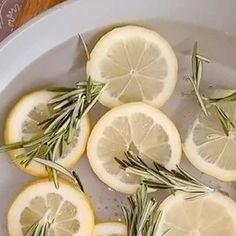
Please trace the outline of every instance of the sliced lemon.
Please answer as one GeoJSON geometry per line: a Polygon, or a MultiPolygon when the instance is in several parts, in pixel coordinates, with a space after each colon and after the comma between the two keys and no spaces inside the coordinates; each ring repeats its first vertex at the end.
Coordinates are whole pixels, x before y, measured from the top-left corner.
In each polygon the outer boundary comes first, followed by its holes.
{"type": "MultiPolygon", "coordinates": [[[[236,129],[231,127],[230,131],[228,136],[226,135],[218,118],[214,107],[212,107],[208,109],[209,111],[209,116],[206,117],[204,114],[200,113],[198,117],[195,121],[184,143],[183,148],[186,155],[192,164],[201,171],[207,174],[215,177],[221,180],[226,181],[236,181],[236,161],[235,157],[236,149],[236,129]]],[[[226,102],[218,104],[227,114],[236,125],[236,102],[226,102]]]]}
{"type": "MultiPolygon", "coordinates": [[[[29,140],[37,136],[42,134],[42,130],[37,124],[42,121],[46,119],[50,116],[50,110],[47,104],[54,95],[55,97],[55,93],[50,92],[42,90],[43,91],[37,91],[29,94],[20,99],[20,100],[14,107],[11,111],[7,119],[5,127],[5,143],[8,144],[25,140],[29,140]]],[[[75,165],[80,158],[84,152],[86,147],[87,141],[90,131],[90,123],[87,115],[81,122],[80,129],[77,134],[75,140],[71,144],[67,146],[65,151],[65,155],[58,159],[57,162],[66,168],[70,169],[75,165]]],[[[47,173],[44,167],[38,163],[32,162],[25,168],[20,164],[20,160],[17,162],[16,156],[22,153],[22,150],[17,150],[9,152],[14,161],[20,169],[28,173],[35,176],[46,176],[47,173]]]]}
{"type": "Polygon", "coordinates": [[[107,223],[102,223],[95,225],[94,232],[93,231],[93,236],[126,236],[127,234],[127,227],[123,223],[113,222],[105,222],[107,223]]]}
{"type": "Polygon", "coordinates": [[[142,27],[134,26],[125,26],[116,28],[104,35],[98,42],[92,51],[87,66],[87,73],[93,80],[107,84],[106,88],[100,97],[100,102],[107,107],[113,107],[124,103],[142,101],[156,107],[162,106],[169,98],[174,90],[177,78],[177,59],[171,47],[165,39],[161,37],[158,33],[142,27]]]}
{"type": "Polygon", "coordinates": [[[94,225],[94,218],[93,211],[87,198],[81,191],[65,181],[60,180],[60,188],[56,190],[52,183],[45,179],[33,182],[20,193],[9,208],[8,217],[8,226],[9,236],[23,236],[33,226],[45,222],[50,223],[48,235],[59,236],[92,236],[94,225]]]}
{"type": "Polygon", "coordinates": [[[138,186],[140,180],[135,176],[126,174],[125,171],[119,168],[119,164],[114,160],[114,156],[120,159],[126,158],[124,152],[129,150],[134,152],[147,161],[149,160],[155,161],[164,165],[169,169],[174,169],[181,159],[181,143],[178,131],[169,118],[160,111],[152,107],[141,102],[136,103],[131,103],[120,106],[113,109],[104,115],[97,123],[92,132],[88,142],[87,151],[89,161],[93,170],[103,182],[112,188],[118,191],[131,194],[135,192],[138,186]]]}
{"type": "Polygon", "coordinates": [[[171,236],[231,236],[236,236],[236,205],[233,200],[219,193],[211,193],[204,195],[204,196],[189,200],[186,200],[186,194],[182,193],[177,193],[176,196],[170,196],[161,204],[160,209],[162,211],[160,223],[158,229],[156,236],[160,235],[171,236]],[[165,234],[163,233],[168,232],[165,234]]]}

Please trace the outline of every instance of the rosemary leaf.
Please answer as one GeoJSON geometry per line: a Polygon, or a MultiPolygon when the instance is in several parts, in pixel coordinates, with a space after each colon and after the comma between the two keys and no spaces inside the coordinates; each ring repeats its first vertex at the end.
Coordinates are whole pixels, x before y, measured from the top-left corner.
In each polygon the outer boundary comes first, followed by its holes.
{"type": "Polygon", "coordinates": [[[65,168],[61,165],[55,162],[48,160],[47,160],[40,158],[34,158],[34,161],[45,166],[50,168],[60,173],[66,177],[68,177],[73,183],[78,184],[82,191],[84,192],[83,187],[80,180],[79,179],[78,175],[73,171],[72,173],[65,168]]]}
{"type": "Polygon", "coordinates": [[[198,54],[196,55],[198,59],[206,63],[210,63],[210,59],[201,55],[198,54]]]}
{"type": "Polygon", "coordinates": [[[20,142],[18,142],[16,143],[8,144],[4,146],[0,147],[0,152],[4,151],[8,151],[16,149],[23,148],[24,143],[20,142]]]}
{"type": "Polygon", "coordinates": [[[236,101],[236,92],[231,92],[233,93],[227,96],[223,97],[219,98],[221,97],[215,98],[208,98],[208,102],[209,101],[212,103],[225,102],[236,101]]]}
{"type": "MultiPolygon", "coordinates": [[[[203,63],[200,59],[198,62],[197,77],[197,88],[200,89],[200,85],[203,75],[203,63]]],[[[199,59],[198,56],[197,58],[199,59]]]]}
{"type": "Polygon", "coordinates": [[[87,59],[89,62],[90,58],[90,54],[86,43],[84,39],[81,34],[78,34],[80,40],[81,40],[83,48],[86,54],[87,59]]]}
{"type": "Polygon", "coordinates": [[[64,92],[62,93],[74,91],[74,88],[62,87],[50,87],[46,89],[48,90],[46,91],[55,92],[57,93],[64,92]]]}
{"type": "Polygon", "coordinates": [[[229,133],[230,127],[235,128],[235,125],[234,124],[229,117],[222,108],[217,105],[214,105],[214,106],[216,109],[216,113],[221,124],[224,131],[227,136],[229,135],[229,133]]]}
{"type": "Polygon", "coordinates": [[[196,41],[193,48],[192,59],[192,77],[194,84],[198,84],[197,81],[198,76],[197,75],[198,71],[197,73],[198,64],[197,55],[198,46],[196,41]]]}

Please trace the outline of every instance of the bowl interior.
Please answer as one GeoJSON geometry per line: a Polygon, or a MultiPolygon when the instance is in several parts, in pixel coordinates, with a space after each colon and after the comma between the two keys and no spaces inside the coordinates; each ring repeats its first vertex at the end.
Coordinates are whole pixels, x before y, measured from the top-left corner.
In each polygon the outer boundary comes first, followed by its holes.
{"type": "MultiPolygon", "coordinates": [[[[199,107],[193,95],[186,95],[192,92],[191,86],[186,76],[191,73],[190,63],[191,61],[191,52],[194,42],[198,41],[201,53],[212,59],[212,63],[206,66],[204,70],[205,76],[202,85],[202,89],[204,93],[211,93],[214,88],[228,88],[232,89],[236,87],[236,62],[234,53],[236,50],[236,43],[235,36],[224,31],[191,23],[164,19],[158,16],[141,20],[137,17],[129,21],[123,20],[121,24],[138,24],[155,30],[165,37],[171,44],[177,56],[179,64],[179,75],[176,89],[172,97],[162,109],[174,122],[179,130],[183,141],[190,126],[199,109],[199,107]]],[[[0,91],[0,142],[3,143],[3,136],[5,119],[9,111],[15,103],[22,95],[34,90],[47,87],[53,85],[68,85],[72,86],[76,81],[86,79],[85,67],[86,61],[86,57],[78,37],[75,33],[74,36],[70,37],[28,63],[27,67],[19,71],[12,81],[9,80],[5,88],[0,91]]],[[[121,205],[126,203],[126,196],[113,191],[98,180],[91,170],[85,155],[75,168],[78,172],[84,185],[86,192],[88,192],[95,207],[96,214],[99,221],[112,220],[118,220],[122,218],[121,209],[121,205]]],[[[19,189],[32,177],[21,172],[10,160],[7,154],[2,153],[0,156],[1,160],[0,171],[0,231],[1,235],[6,235],[6,222],[7,210],[10,203],[19,189]]],[[[232,198],[236,201],[236,186],[231,183],[223,183],[201,173],[192,166],[183,155],[181,164],[188,171],[189,171],[200,180],[210,185],[229,193],[232,198]]],[[[88,45],[89,49],[92,49],[97,39],[105,32],[112,28],[115,24],[110,25],[108,20],[103,26],[82,32],[84,38],[88,45]]],[[[106,109],[97,103],[91,114],[93,125],[106,111],[106,109]]],[[[155,195],[160,201],[168,194],[159,190],[155,195]]],[[[121,21],[116,21],[119,26],[121,21]]],[[[33,50],[30,45],[28,50],[33,50]]],[[[38,43],[40,46],[40,39],[38,43]]]]}

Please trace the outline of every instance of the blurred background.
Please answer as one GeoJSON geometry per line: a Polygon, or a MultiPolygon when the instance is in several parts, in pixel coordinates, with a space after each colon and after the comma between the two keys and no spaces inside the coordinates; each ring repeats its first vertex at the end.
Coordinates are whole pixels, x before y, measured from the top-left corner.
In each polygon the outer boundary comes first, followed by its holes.
{"type": "Polygon", "coordinates": [[[20,26],[26,22],[33,17],[53,6],[64,1],[65,0],[0,0],[0,41],[1,41],[6,37],[16,28],[20,26]]]}
{"type": "MultiPolygon", "coordinates": [[[[1,41],[14,30],[14,29],[16,18],[19,13],[22,6],[22,4],[24,0],[0,0],[0,41],[1,41]]],[[[30,0],[33,1],[35,0],[30,0]]]]}

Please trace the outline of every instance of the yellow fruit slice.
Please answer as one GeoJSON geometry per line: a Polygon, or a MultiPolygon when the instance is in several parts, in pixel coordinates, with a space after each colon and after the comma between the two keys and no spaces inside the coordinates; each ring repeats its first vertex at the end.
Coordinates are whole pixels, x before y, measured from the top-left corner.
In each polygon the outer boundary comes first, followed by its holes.
{"type": "Polygon", "coordinates": [[[161,37],[158,33],[143,27],[128,25],[130,26],[119,27],[114,29],[103,36],[97,43],[91,53],[90,58],[87,64],[87,74],[95,81],[108,84],[106,88],[100,97],[100,102],[104,105],[110,108],[124,103],[142,101],[156,107],[162,106],[169,98],[174,90],[177,78],[177,59],[171,47],[165,39],[161,37]]]}
{"type": "Polygon", "coordinates": [[[176,196],[170,196],[161,204],[160,209],[162,212],[161,219],[157,234],[155,236],[163,235],[163,233],[167,232],[165,236],[225,236],[236,236],[236,205],[233,200],[219,193],[211,193],[204,195],[205,196],[189,200],[186,200],[186,194],[182,193],[177,193],[176,196]]]}
{"type": "MultiPolygon", "coordinates": [[[[192,164],[201,171],[207,174],[215,177],[221,180],[226,181],[236,181],[236,161],[235,157],[236,149],[236,129],[231,127],[230,131],[228,136],[226,135],[218,118],[216,113],[216,109],[213,107],[208,109],[210,114],[206,117],[204,114],[200,113],[198,117],[195,121],[184,143],[183,148],[186,155],[192,164]]],[[[236,102],[227,102],[223,103],[218,104],[227,114],[230,118],[233,123],[236,124],[236,102]]]]}
{"type": "MultiPolygon", "coordinates": [[[[6,122],[5,129],[5,143],[8,144],[25,140],[29,140],[41,134],[42,134],[42,129],[39,128],[37,124],[42,121],[46,119],[50,116],[50,110],[47,104],[54,95],[55,97],[55,93],[50,92],[42,90],[43,91],[37,91],[29,94],[20,99],[20,101],[14,106],[9,115],[6,122]]],[[[80,125],[80,129],[72,143],[66,147],[65,155],[57,160],[57,162],[66,168],[70,169],[75,165],[80,158],[84,152],[86,147],[87,141],[90,131],[90,124],[88,116],[85,116],[80,125]]],[[[22,151],[17,150],[9,152],[14,161],[19,168],[28,173],[35,176],[46,176],[47,174],[44,167],[38,163],[32,162],[25,168],[20,165],[19,161],[16,160],[16,156],[20,154],[22,151]]]]}
{"type": "Polygon", "coordinates": [[[52,183],[45,179],[33,182],[22,191],[16,198],[9,209],[8,216],[8,228],[9,236],[23,236],[33,225],[40,224],[43,220],[50,223],[48,230],[48,235],[59,236],[92,236],[94,225],[94,215],[88,199],[81,191],[65,181],[60,181],[60,188],[56,190],[52,183]]]}
{"type": "Polygon", "coordinates": [[[176,128],[169,118],[160,111],[146,104],[140,102],[138,103],[131,103],[120,106],[113,109],[104,115],[97,123],[92,132],[88,142],[87,151],[89,161],[92,168],[96,174],[105,184],[118,191],[129,194],[134,193],[139,185],[139,180],[136,176],[126,174],[125,171],[119,168],[119,164],[114,160],[114,156],[120,159],[126,158],[124,152],[129,150],[134,152],[146,161],[150,162],[155,161],[164,165],[169,169],[175,169],[181,158],[181,143],[179,134],[176,128]]]}
{"type": "Polygon", "coordinates": [[[123,223],[113,222],[105,222],[107,223],[102,223],[95,225],[94,232],[93,231],[93,236],[126,236],[127,234],[127,229],[126,225],[122,224],[123,223]]]}

